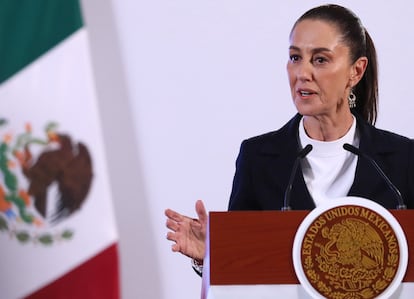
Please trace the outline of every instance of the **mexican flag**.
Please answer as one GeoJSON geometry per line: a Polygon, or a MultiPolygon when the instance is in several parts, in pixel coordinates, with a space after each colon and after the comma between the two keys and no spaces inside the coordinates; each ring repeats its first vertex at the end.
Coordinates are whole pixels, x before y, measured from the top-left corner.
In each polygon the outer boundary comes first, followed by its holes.
{"type": "Polygon", "coordinates": [[[43,0],[29,1],[1,0],[0,5],[0,299],[28,298],[32,299],[65,298],[120,298],[117,245],[118,239],[113,210],[110,185],[98,110],[98,101],[95,90],[88,43],[88,32],[83,22],[79,0],[43,0]]]}

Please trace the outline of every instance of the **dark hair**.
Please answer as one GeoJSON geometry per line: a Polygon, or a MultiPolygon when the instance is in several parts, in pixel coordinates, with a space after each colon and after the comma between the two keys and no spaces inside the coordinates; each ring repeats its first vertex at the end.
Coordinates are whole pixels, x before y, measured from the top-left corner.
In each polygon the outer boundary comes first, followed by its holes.
{"type": "Polygon", "coordinates": [[[320,20],[334,24],[342,35],[342,39],[349,48],[352,63],[361,57],[367,57],[368,61],[367,68],[362,78],[354,88],[354,93],[357,99],[355,111],[371,124],[375,124],[377,116],[378,96],[378,72],[377,57],[375,47],[371,38],[367,31],[362,24],[359,18],[350,10],[344,7],[338,5],[328,4],[311,9],[303,14],[294,24],[292,31],[299,22],[307,19],[320,20]]]}

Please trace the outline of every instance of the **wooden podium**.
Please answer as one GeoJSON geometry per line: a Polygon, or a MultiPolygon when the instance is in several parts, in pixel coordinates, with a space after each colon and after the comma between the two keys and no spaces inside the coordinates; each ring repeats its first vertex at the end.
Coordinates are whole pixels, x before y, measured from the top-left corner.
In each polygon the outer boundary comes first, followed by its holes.
{"type": "MultiPolygon", "coordinates": [[[[292,254],[293,243],[297,229],[309,211],[234,211],[230,212],[210,212],[206,247],[206,255],[203,273],[202,293],[201,298],[206,299],[210,288],[214,286],[249,285],[291,285],[299,284],[293,265],[292,254]]],[[[404,231],[407,239],[409,253],[409,257],[414,254],[414,210],[390,210],[400,224],[404,231]]],[[[414,261],[409,258],[407,270],[403,282],[414,282],[414,261]]]]}

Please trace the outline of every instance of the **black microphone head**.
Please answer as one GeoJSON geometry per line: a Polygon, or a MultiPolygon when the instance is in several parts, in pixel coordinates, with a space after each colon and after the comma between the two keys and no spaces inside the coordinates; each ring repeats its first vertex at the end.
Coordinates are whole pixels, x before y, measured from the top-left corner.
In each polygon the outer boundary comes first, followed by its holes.
{"type": "Polygon", "coordinates": [[[344,149],[351,152],[356,155],[359,155],[360,153],[358,149],[354,146],[350,144],[346,143],[343,146],[344,149]]]}
{"type": "Polygon", "coordinates": [[[304,158],[313,148],[314,147],[310,144],[309,144],[305,146],[300,152],[298,156],[300,158],[304,158]]]}

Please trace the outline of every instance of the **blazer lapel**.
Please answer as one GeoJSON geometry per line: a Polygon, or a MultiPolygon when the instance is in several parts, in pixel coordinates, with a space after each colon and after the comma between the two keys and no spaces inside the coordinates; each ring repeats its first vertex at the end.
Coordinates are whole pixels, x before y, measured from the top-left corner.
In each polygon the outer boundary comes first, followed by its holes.
{"type": "MultiPolygon", "coordinates": [[[[358,196],[370,199],[374,201],[378,201],[377,198],[379,197],[380,193],[387,189],[387,184],[369,160],[363,157],[358,157],[357,167],[353,184],[348,194],[350,196],[358,196]]],[[[371,125],[362,120],[357,115],[358,130],[360,134],[360,143],[359,147],[361,151],[378,163],[382,160],[380,157],[394,151],[393,149],[383,142],[376,142],[376,132],[371,125]]],[[[385,170],[383,165],[379,165],[384,172],[385,170]]],[[[386,206],[386,202],[378,202],[383,205],[386,206]]]]}
{"type": "MultiPolygon", "coordinates": [[[[269,171],[273,174],[274,184],[277,185],[277,189],[282,190],[282,194],[281,198],[277,198],[277,202],[281,203],[279,207],[283,206],[284,196],[293,168],[294,163],[298,154],[301,149],[298,137],[298,130],[299,122],[302,116],[298,114],[293,118],[282,128],[275,134],[274,138],[270,139],[267,143],[263,145],[261,153],[263,155],[270,155],[273,157],[269,166],[269,171]]],[[[293,181],[290,199],[290,207],[294,210],[310,210],[316,207],[306,186],[303,176],[301,165],[299,164],[293,181]]]]}

